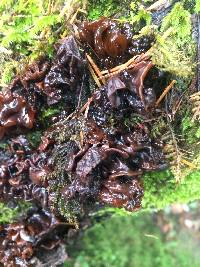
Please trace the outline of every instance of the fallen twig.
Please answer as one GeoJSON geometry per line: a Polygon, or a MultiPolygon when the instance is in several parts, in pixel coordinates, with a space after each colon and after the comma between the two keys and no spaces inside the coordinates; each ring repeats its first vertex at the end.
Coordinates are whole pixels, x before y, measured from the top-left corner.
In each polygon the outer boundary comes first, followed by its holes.
{"type": "Polygon", "coordinates": [[[98,76],[102,83],[105,84],[105,80],[104,77],[102,77],[100,69],[98,67],[93,60],[90,55],[86,54],[87,59],[90,64],[95,72],[98,76]]]}
{"type": "Polygon", "coordinates": [[[162,94],[160,96],[156,102],[155,107],[157,107],[166,95],[174,85],[176,82],[176,80],[173,80],[164,90],[162,94]]]}

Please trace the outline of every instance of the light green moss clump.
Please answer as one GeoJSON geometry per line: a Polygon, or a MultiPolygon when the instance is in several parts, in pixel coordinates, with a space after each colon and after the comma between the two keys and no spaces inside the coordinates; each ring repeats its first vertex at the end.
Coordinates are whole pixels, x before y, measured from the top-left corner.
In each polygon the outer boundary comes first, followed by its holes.
{"type": "Polygon", "coordinates": [[[100,223],[96,223],[93,227],[85,231],[85,232],[81,239],[78,239],[74,246],[68,249],[71,260],[65,263],[64,267],[94,267],[147,267],[186,267],[190,266],[195,267],[199,267],[199,254],[195,255],[193,250],[195,245],[192,246],[192,237],[187,232],[184,236],[187,237],[187,250],[185,244],[183,241],[183,236],[179,234],[175,232],[172,238],[165,239],[161,230],[156,226],[152,215],[145,213],[138,213],[134,216],[116,217],[108,219],[100,223]]]}
{"type": "Polygon", "coordinates": [[[93,1],[89,1],[88,10],[88,19],[93,20],[99,19],[101,17],[109,17],[120,13],[120,14],[124,11],[126,6],[128,6],[128,3],[131,2],[127,0],[123,1],[123,6],[122,3],[120,0],[107,0],[109,1],[101,0],[91,0],[93,1]]]}
{"type": "Polygon", "coordinates": [[[196,0],[195,11],[197,13],[199,13],[200,11],[200,1],[198,0],[196,0]]]}
{"type": "Polygon", "coordinates": [[[144,190],[143,207],[145,209],[150,209],[152,208],[161,209],[169,205],[177,202],[180,203],[186,203],[190,202],[194,200],[200,199],[200,171],[194,171],[183,179],[180,183],[176,183],[172,173],[168,170],[165,171],[149,173],[143,176],[144,190]]]}
{"type": "Polygon", "coordinates": [[[5,204],[1,203],[0,204],[0,224],[6,223],[10,223],[14,221],[17,218],[23,214],[30,208],[31,204],[27,202],[19,202],[17,206],[18,207],[12,208],[10,207],[5,204]]]}
{"type": "Polygon", "coordinates": [[[10,82],[10,81],[16,73],[20,72],[23,67],[39,57],[43,56],[52,57],[54,52],[54,48],[53,46],[57,41],[68,33],[68,26],[71,18],[77,10],[79,8],[85,9],[84,8],[86,0],[70,0],[66,1],[62,0],[51,1],[47,0],[42,1],[38,0],[2,0],[0,3],[0,14],[1,18],[0,23],[0,53],[1,57],[0,62],[0,85],[4,86],[6,84],[10,82]]]}
{"type": "Polygon", "coordinates": [[[188,10],[185,9],[183,3],[179,2],[174,5],[171,11],[163,20],[160,29],[156,34],[156,43],[153,48],[151,52],[152,57],[152,61],[160,68],[171,73],[180,77],[191,77],[195,67],[196,46],[195,42],[192,38],[191,29],[192,31],[191,15],[188,10]]]}

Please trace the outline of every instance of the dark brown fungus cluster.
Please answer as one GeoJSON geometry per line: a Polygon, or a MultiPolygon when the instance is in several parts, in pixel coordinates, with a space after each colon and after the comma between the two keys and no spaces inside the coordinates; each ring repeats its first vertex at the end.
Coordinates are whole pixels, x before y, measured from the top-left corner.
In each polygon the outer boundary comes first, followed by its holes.
{"type": "Polygon", "coordinates": [[[82,41],[89,44],[95,51],[99,56],[108,56],[115,57],[120,56],[126,51],[131,40],[131,36],[128,36],[120,30],[116,22],[113,21],[106,18],[102,18],[101,20],[92,22],[84,22],[81,27],[79,33],[80,37],[82,41]]]}
{"type": "Polygon", "coordinates": [[[79,35],[82,42],[92,49],[100,60],[105,64],[110,67],[114,64],[125,61],[132,56],[140,54],[147,51],[151,46],[154,40],[153,36],[147,36],[139,38],[134,40],[133,37],[136,33],[131,25],[127,23],[123,24],[120,24],[116,21],[105,18],[99,19],[101,20],[90,22],[83,22],[79,30],[79,35]]]}
{"type": "Polygon", "coordinates": [[[23,200],[28,201],[34,200],[40,203],[40,205],[45,206],[44,203],[46,203],[45,193],[43,193],[43,186],[46,181],[40,178],[43,177],[50,171],[46,164],[46,158],[43,154],[33,153],[28,142],[24,136],[19,136],[19,137],[10,141],[10,146],[9,150],[6,155],[1,155],[0,176],[0,197],[1,201],[19,200],[23,200]]]}
{"type": "Polygon", "coordinates": [[[42,210],[38,208],[32,208],[27,215],[27,217],[16,222],[6,226],[0,230],[0,258],[4,265],[9,267],[22,266],[36,266],[28,262],[37,250],[41,249],[52,251],[61,241],[60,235],[68,230],[68,226],[62,222],[57,218],[44,209],[42,210]]]}
{"type": "Polygon", "coordinates": [[[34,119],[35,115],[35,112],[33,108],[27,104],[26,100],[21,96],[20,95],[16,95],[10,91],[5,91],[7,92],[0,93],[0,138],[1,140],[6,132],[16,126],[23,127],[31,129],[33,126],[34,119]]]}
{"type": "Polygon", "coordinates": [[[63,108],[63,112],[67,115],[74,111],[78,103],[83,103],[87,98],[89,90],[88,86],[87,71],[84,61],[81,56],[75,40],[73,36],[70,36],[62,41],[62,44],[58,47],[54,61],[50,63],[43,58],[33,63],[24,70],[21,75],[18,75],[11,84],[9,89],[0,94],[0,139],[2,139],[6,133],[13,132],[13,128],[16,132],[16,127],[23,130],[25,128],[31,129],[35,125],[37,114],[40,112],[41,108],[47,108],[53,105],[57,108],[57,104],[62,103],[63,108]],[[88,88],[83,90],[83,87],[88,88]]]}
{"type": "Polygon", "coordinates": [[[61,100],[67,102],[68,108],[71,112],[74,107],[76,107],[78,98],[83,86],[86,81],[86,72],[84,69],[85,65],[83,60],[81,56],[76,42],[73,36],[71,36],[64,40],[57,51],[57,54],[48,74],[46,76],[44,80],[43,88],[43,92],[47,95],[47,100],[50,105],[56,103],[57,103],[61,100]]]}
{"type": "Polygon", "coordinates": [[[0,94],[0,137],[7,141],[7,148],[0,150],[0,200],[6,203],[21,200],[28,201],[33,204],[33,208],[17,222],[9,225],[2,225],[0,229],[0,262],[6,266],[31,266],[30,259],[42,248],[51,249],[59,244],[63,230],[67,233],[69,229],[69,223],[66,228],[65,222],[70,223],[71,228],[92,210],[99,206],[107,205],[133,211],[140,209],[143,192],[141,177],[144,172],[165,168],[166,164],[162,152],[162,143],[157,140],[153,140],[151,136],[151,119],[157,115],[155,107],[156,96],[155,85],[158,78],[158,74],[149,57],[143,54],[135,59],[132,65],[108,77],[103,87],[94,89],[94,83],[89,75],[87,63],[84,59],[83,47],[88,51],[88,46],[96,55],[97,64],[105,69],[107,66],[118,65],[136,55],[147,51],[149,47],[147,40],[133,41],[133,30],[131,25],[120,25],[115,21],[103,18],[98,21],[92,22],[84,22],[79,29],[80,40],[76,40],[71,36],[62,41],[52,62],[42,59],[28,66],[22,74],[14,79],[8,90],[0,94]],[[55,123],[46,130],[37,149],[30,146],[25,134],[28,130],[37,126],[41,108],[46,108],[50,105],[57,108],[61,104],[66,116],[58,117],[55,123]]]}

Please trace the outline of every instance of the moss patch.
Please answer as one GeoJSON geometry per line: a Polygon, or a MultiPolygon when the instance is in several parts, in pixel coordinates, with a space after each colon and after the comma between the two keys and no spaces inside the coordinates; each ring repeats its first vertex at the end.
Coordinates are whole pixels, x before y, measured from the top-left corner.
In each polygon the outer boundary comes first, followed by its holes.
{"type": "Polygon", "coordinates": [[[25,213],[30,207],[30,203],[24,202],[19,202],[17,206],[18,207],[13,208],[9,207],[9,206],[2,203],[0,203],[0,224],[5,223],[10,223],[14,221],[17,218],[25,213]]]}
{"type": "Polygon", "coordinates": [[[172,173],[168,170],[164,171],[151,173],[144,175],[143,179],[144,183],[144,188],[145,192],[143,200],[143,208],[146,209],[156,208],[157,209],[161,209],[173,203],[186,203],[200,198],[200,171],[193,171],[190,175],[186,176],[184,180],[179,184],[176,183],[172,173]]]}
{"type": "Polygon", "coordinates": [[[134,216],[118,217],[112,218],[107,220],[102,223],[98,223],[88,230],[85,233],[81,239],[77,241],[76,247],[72,247],[71,255],[75,258],[72,262],[68,262],[63,266],[67,267],[78,266],[88,267],[90,266],[103,267],[134,267],[177,267],[175,266],[187,267],[191,265],[195,267],[199,266],[199,256],[194,257],[193,249],[190,243],[189,246],[190,238],[187,239],[187,249],[184,247],[182,239],[177,237],[164,242],[164,238],[159,228],[155,226],[152,215],[144,213],[143,214],[139,213],[134,216]]]}

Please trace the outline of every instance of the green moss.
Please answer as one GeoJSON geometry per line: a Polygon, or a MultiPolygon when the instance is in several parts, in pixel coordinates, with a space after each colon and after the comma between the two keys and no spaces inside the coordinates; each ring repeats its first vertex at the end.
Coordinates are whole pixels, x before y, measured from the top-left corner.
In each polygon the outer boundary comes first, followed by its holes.
{"type": "Polygon", "coordinates": [[[186,140],[187,144],[194,144],[196,146],[197,142],[198,143],[200,136],[199,126],[198,122],[192,120],[191,116],[188,114],[186,114],[184,118],[183,116],[182,124],[181,122],[182,134],[183,138],[186,140]]]}
{"type": "Polygon", "coordinates": [[[137,3],[131,2],[130,7],[129,17],[121,17],[120,20],[123,21],[127,21],[134,25],[135,30],[139,30],[143,24],[144,27],[144,25],[146,26],[150,25],[152,20],[151,13],[144,8],[144,6],[140,5],[137,3]]]}
{"type": "Polygon", "coordinates": [[[163,19],[161,27],[161,31],[164,32],[170,28],[170,27],[173,28],[173,33],[175,40],[176,38],[176,43],[180,46],[181,46],[185,44],[190,40],[191,40],[191,31],[192,27],[191,22],[191,15],[188,10],[184,9],[183,4],[179,2],[177,3],[176,3],[170,13],[163,19]]]}
{"type": "Polygon", "coordinates": [[[44,131],[45,130],[52,125],[52,118],[60,113],[64,108],[62,103],[60,103],[50,107],[47,105],[45,105],[41,106],[39,110],[37,115],[38,117],[38,119],[37,119],[40,126],[40,129],[44,131]]]}
{"type": "Polygon", "coordinates": [[[152,124],[151,133],[150,132],[151,138],[155,139],[158,138],[160,138],[162,135],[164,129],[165,132],[166,128],[166,123],[163,117],[160,117],[160,118],[156,120],[156,122],[152,124]]]}
{"type": "Polygon", "coordinates": [[[174,267],[178,266],[185,267],[191,266],[195,267],[199,266],[199,256],[195,257],[194,258],[193,247],[188,244],[192,240],[187,238],[187,250],[184,245],[181,237],[177,235],[173,239],[165,240],[161,231],[155,224],[152,215],[145,213],[138,213],[133,216],[117,217],[105,220],[103,223],[97,223],[91,228],[86,231],[81,239],[78,239],[76,245],[68,249],[68,250],[74,259],[71,263],[69,261],[63,266],[68,267],[72,266],[93,267],[93,266],[100,267],[134,267],[174,267]]]}
{"type": "MultiPolygon", "coordinates": [[[[183,61],[187,61],[188,58],[188,68],[190,68],[191,64],[191,62],[195,60],[196,52],[196,46],[195,42],[192,38],[192,33],[191,35],[192,28],[191,15],[189,11],[185,9],[183,3],[179,2],[174,5],[174,6],[170,13],[163,19],[161,27],[161,32],[165,33],[167,31],[171,28],[171,32],[170,37],[174,42],[176,46],[182,53],[183,58],[182,59],[182,63],[179,61],[183,67],[183,61]]],[[[170,48],[171,50],[171,46],[169,46],[170,48]]]]}
{"type": "Polygon", "coordinates": [[[49,107],[45,109],[43,107],[41,113],[41,118],[44,119],[48,119],[57,114],[60,112],[60,108],[56,107],[57,108],[49,107]]]}
{"type": "Polygon", "coordinates": [[[0,36],[0,45],[8,50],[12,50],[12,54],[9,59],[5,60],[0,66],[1,80],[1,84],[5,84],[10,82],[13,77],[19,70],[19,61],[24,60],[28,55],[29,59],[34,59],[40,55],[45,51],[49,54],[51,54],[49,50],[55,40],[55,37],[51,36],[48,32],[54,25],[60,21],[58,10],[57,9],[56,14],[48,14],[47,10],[48,8],[48,1],[28,0],[29,1],[21,0],[16,1],[10,0],[6,1],[0,1],[0,13],[1,17],[0,28],[1,35],[0,36]]]}
{"type": "Polygon", "coordinates": [[[187,203],[194,200],[200,199],[200,171],[193,171],[187,176],[178,184],[176,182],[170,170],[165,170],[167,171],[154,172],[144,175],[143,179],[144,185],[144,190],[145,192],[143,202],[143,208],[146,209],[156,208],[157,209],[161,209],[173,203],[187,203]]]}
{"type": "MultiPolygon", "coordinates": [[[[160,32],[154,27],[154,31],[156,42],[150,51],[152,61],[156,65],[161,69],[179,77],[183,77],[190,78],[193,74],[195,67],[194,61],[196,50],[196,45],[191,35],[191,23],[190,16],[188,20],[184,20],[182,25],[181,18],[185,12],[181,13],[179,19],[180,19],[180,24],[177,18],[177,23],[171,24],[169,23],[174,20],[175,14],[173,9],[171,14],[169,14],[164,22],[162,28],[161,26],[162,31],[160,32]]],[[[145,33],[150,30],[148,28],[141,30],[145,33]]],[[[179,16],[177,12],[177,17],[179,16]]]]}
{"type": "Polygon", "coordinates": [[[198,0],[196,0],[195,8],[195,12],[198,13],[200,12],[200,1],[198,0]]]}
{"type": "Polygon", "coordinates": [[[127,8],[129,5],[130,1],[128,0],[123,1],[123,6],[121,3],[122,3],[120,0],[107,0],[109,1],[101,0],[91,0],[93,1],[89,1],[88,12],[88,19],[93,20],[95,20],[103,16],[108,17],[115,15],[119,13],[121,14],[128,11],[127,8]]]}
{"type": "Polygon", "coordinates": [[[142,35],[154,34],[156,42],[150,50],[149,52],[151,56],[152,62],[156,65],[161,69],[169,72],[180,77],[187,77],[191,76],[194,70],[195,66],[194,62],[196,53],[196,46],[195,42],[192,38],[191,31],[192,30],[191,15],[189,11],[185,7],[184,3],[179,2],[175,4],[170,13],[164,18],[160,27],[152,24],[151,13],[146,10],[144,6],[139,5],[139,1],[135,1],[138,3],[132,2],[125,16],[121,16],[120,19],[121,22],[128,22],[134,24],[134,30],[141,32],[134,37],[135,40],[142,35]]]}
{"type": "Polygon", "coordinates": [[[31,132],[26,135],[27,138],[33,148],[37,148],[41,141],[42,133],[41,131],[33,131],[35,132],[31,132]]]}
{"type": "Polygon", "coordinates": [[[1,69],[2,67],[3,71],[1,75],[1,84],[0,86],[4,86],[9,83],[10,83],[12,78],[13,78],[13,73],[14,73],[16,68],[18,64],[16,61],[8,58],[8,61],[5,60],[4,63],[3,61],[0,67],[1,69]]]}
{"type": "Polygon", "coordinates": [[[0,75],[0,84],[4,85],[10,81],[16,73],[20,72],[23,66],[43,55],[47,56],[51,58],[53,56],[54,50],[53,46],[61,37],[66,35],[68,27],[68,22],[71,17],[82,4],[82,1],[72,0],[67,2],[63,0],[50,1],[46,0],[42,1],[38,0],[19,0],[15,1],[11,0],[5,1],[0,1],[0,14],[1,18],[0,25],[0,54],[3,46],[3,53],[5,58],[7,50],[8,51],[12,51],[10,56],[2,60],[1,56],[0,75]]]}
{"type": "Polygon", "coordinates": [[[79,120],[73,119],[76,121],[73,124],[69,121],[64,121],[60,122],[59,127],[55,128],[54,131],[49,132],[48,138],[52,138],[58,142],[58,144],[63,144],[57,147],[57,149],[55,148],[51,159],[54,166],[55,166],[54,171],[47,175],[46,179],[50,181],[48,190],[51,192],[54,192],[55,195],[53,203],[52,202],[53,209],[58,211],[58,213],[65,217],[68,222],[77,226],[77,220],[82,212],[79,201],[74,198],[67,201],[60,196],[64,196],[60,191],[68,186],[69,182],[71,183],[72,179],[74,179],[73,175],[67,174],[65,169],[66,163],[66,154],[71,153],[72,143],[70,142],[76,142],[80,143],[80,131],[85,129],[84,123],[85,123],[84,117],[79,117],[79,120]]]}
{"type": "Polygon", "coordinates": [[[138,125],[142,123],[144,119],[141,115],[137,114],[130,114],[130,116],[125,117],[123,121],[124,126],[128,128],[130,128],[138,125]]]}
{"type": "Polygon", "coordinates": [[[199,0],[184,0],[180,2],[183,4],[183,5],[185,9],[189,10],[192,15],[194,13],[199,11],[196,10],[198,9],[198,5],[200,5],[200,4],[199,0]]]}
{"type": "Polygon", "coordinates": [[[17,207],[15,208],[11,208],[6,205],[7,204],[0,203],[0,224],[5,223],[10,223],[12,222],[18,217],[25,213],[30,207],[30,203],[26,202],[19,202],[17,207]]]}
{"type": "MultiPolygon", "coordinates": [[[[24,53],[25,54],[29,54],[38,41],[35,40],[39,39],[42,41],[40,34],[45,30],[53,26],[60,21],[58,9],[53,13],[49,13],[48,8],[48,1],[28,0],[29,1],[22,0],[14,1],[10,0],[5,2],[1,1],[0,5],[1,21],[0,25],[1,35],[1,45],[7,48],[14,48],[16,52],[24,53]]],[[[57,4],[62,1],[57,1],[57,4]]]]}
{"type": "Polygon", "coordinates": [[[93,20],[99,19],[101,17],[110,17],[114,16],[119,18],[121,22],[122,21],[128,21],[131,23],[140,23],[142,22],[147,24],[147,25],[151,23],[151,17],[150,13],[146,10],[142,4],[144,2],[145,4],[149,4],[154,2],[155,1],[148,0],[144,1],[140,0],[127,0],[123,1],[123,6],[120,0],[107,0],[109,1],[101,0],[91,0],[93,1],[89,1],[88,10],[88,19],[93,20]]]}

